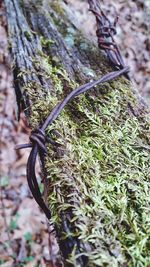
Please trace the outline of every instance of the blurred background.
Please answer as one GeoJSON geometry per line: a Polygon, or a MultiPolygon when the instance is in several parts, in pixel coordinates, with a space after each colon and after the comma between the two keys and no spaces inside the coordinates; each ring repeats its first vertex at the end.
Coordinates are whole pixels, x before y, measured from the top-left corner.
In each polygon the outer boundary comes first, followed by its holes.
{"type": "MultiPolygon", "coordinates": [[[[1,191],[0,226],[0,266],[5,267],[15,266],[36,267],[50,267],[54,258],[57,253],[58,249],[53,236],[48,234],[46,219],[31,196],[26,180],[26,164],[29,152],[28,150],[15,151],[14,148],[16,144],[28,142],[28,138],[30,131],[27,125],[26,120],[22,113],[19,123],[16,119],[16,107],[14,91],[12,85],[12,75],[9,69],[10,60],[7,48],[6,21],[4,7],[0,2],[0,138],[1,144],[0,148],[1,152],[0,157],[1,191]],[[13,255],[18,261],[23,263],[14,265],[13,255]]],[[[125,59],[126,65],[130,66],[131,70],[131,74],[135,87],[148,105],[150,104],[150,0],[106,0],[102,1],[102,6],[111,19],[119,14],[119,20],[117,29],[118,34],[116,38],[125,59]]],[[[95,20],[92,14],[88,10],[88,6],[86,1],[78,0],[65,0],[72,12],[75,24],[83,30],[87,37],[92,37],[96,43],[95,28],[95,20]]],[[[37,171],[39,175],[40,182],[40,169],[37,165],[37,171]]],[[[41,192],[43,189],[41,184],[41,192]]]]}

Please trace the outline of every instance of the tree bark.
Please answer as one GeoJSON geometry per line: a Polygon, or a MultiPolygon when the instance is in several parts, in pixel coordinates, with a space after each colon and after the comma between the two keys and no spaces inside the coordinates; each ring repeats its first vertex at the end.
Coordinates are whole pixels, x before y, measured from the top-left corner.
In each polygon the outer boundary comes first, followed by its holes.
{"type": "MultiPolygon", "coordinates": [[[[103,84],[76,98],[66,107],[59,117],[47,130],[47,136],[52,136],[62,145],[57,151],[53,151],[51,145],[47,143],[48,153],[45,159],[44,168],[46,172],[45,181],[47,203],[52,213],[52,221],[56,226],[56,234],[65,266],[139,266],[145,266],[149,260],[148,237],[149,228],[148,224],[149,182],[148,178],[150,161],[149,152],[149,139],[150,135],[147,109],[134,91],[130,82],[122,76],[112,82],[103,84]]],[[[91,41],[87,40],[74,23],[76,19],[69,11],[69,6],[62,1],[5,0],[8,22],[9,43],[13,61],[14,82],[19,110],[23,108],[31,129],[36,128],[46,117],[55,105],[77,86],[94,79],[113,70],[107,59],[91,41]]]]}

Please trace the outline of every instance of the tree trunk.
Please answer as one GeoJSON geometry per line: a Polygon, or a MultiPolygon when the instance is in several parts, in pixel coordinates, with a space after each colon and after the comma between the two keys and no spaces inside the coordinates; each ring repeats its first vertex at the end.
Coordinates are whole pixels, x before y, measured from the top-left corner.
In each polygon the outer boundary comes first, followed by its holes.
{"type": "MultiPolygon", "coordinates": [[[[148,261],[150,265],[148,235],[150,229],[148,225],[149,185],[149,173],[150,157],[148,113],[138,96],[133,90],[131,83],[125,78],[121,77],[111,82],[98,86],[90,91],[75,98],[62,112],[56,121],[46,129],[47,136],[53,136],[61,145],[57,151],[52,150],[51,144],[47,144],[48,154],[45,159],[44,167],[46,171],[45,184],[47,191],[47,201],[52,214],[52,221],[56,226],[56,234],[65,266],[147,266],[148,261]]],[[[14,81],[19,110],[23,107],[31,129],[36,128],[46,117],[55,105],[77,86],[94,79],[112,70],[106,58],[92,42],[86,39],[72,21],[77,20],[69,11],[69,6],[62,1],[42,0],[37,1],[31,0],[5,0],[8,22],[9,43],[13,59],[14,81]]]]}

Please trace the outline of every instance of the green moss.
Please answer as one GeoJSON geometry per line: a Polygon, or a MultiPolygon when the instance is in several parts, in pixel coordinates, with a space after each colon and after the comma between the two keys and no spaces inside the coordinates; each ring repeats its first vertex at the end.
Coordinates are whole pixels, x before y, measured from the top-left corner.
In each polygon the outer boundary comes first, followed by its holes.
{"type": "Polygon", "coordinates": [[[65,91],[64,88],[64,84],[66,87],[66,88],[68,87],[72,89],[74,89],[77,85],[78,84],[73,81],[71,81],[65,69],[63,69],[63,68],[59,62],[55,56],[55,58],[53,57],[52,59],[46,55],[43,54],[41,58],[41,62],[40,63],[42,68],[44,69],[45,73],[44,75],[48,78],[51,78],[52,82],[54,83],[55,93],[57,96],[58,97],[63,95],[65,91]]]}
{"type": "Polygon", "coordinates": [[[31,42],[32,39],[31,36],[30,32],[26,31],[24,31],[24,34],[27,39],[27,40],[31,42]]]}
{"type": "Polygon", "coordinates": [[[40,40],[41,44],[43,48],[49,48],[52,44],[56,43],[52,40],[48,39],[46,39],[42,36],[41,35],[40,40]]]}
{"type": "MultiPolygon", "coordinates": [[[[32,73],[45,78],[46,79],[51,80],[52,84],[51,89],[47,93],[45,90],[38,82],[34,82],[32,81],[27,83],[22,89],[29,96],[32,103],[30,107],[30,114],[31,112],[30,121],[30,125],[35,128],[47,117],[50,112],[58,102],[62,100],[64,96],[67,92],[67,90],[72,90],[78,86],[76,82],[70,79],[66,71],[61,65],[58,58],[56,57],[51,58],[41,51],[37,52],[39,54],[37,58],[32,58],[32,63],[34,66],[34,70],[32,73]]],[[[32,74],[27,72],[23,70],[18,74],[18,78],[22,78],[26,74],[32,74]]],[[[43,43],[47,45],[47,41],[45,39],[43,43]]]]}
{"type": "MultiPolygon", "coordinates": [[[[133,93],[129,91],[129,84],[122,77],[110,83],[106,83],[74,99],[61,113],[57,120],[51,125],[47,129],[46,133],[61,145],[54,150],[48,143],[48,155],[46,159],[46,168],[49,181],[49,206],[52,213],[52,221],[56,223],[58,229],[62,229],[62,214],[70,214],[70,228],[75,230],[68,232],[62,231],[61,240],[67,240],[68,236],[77,237],[86,247],[90,246],[94,250],[86,252],[83,249],[79,254],[75,245],[67,261],[77,266],[77,259],[82,255],[88,256],[89,262],[88,266],[120,266],[128,264],[128,266],[149,266],[150,261],[149,254],[149,213],[148,209],[150,196],[149,171],[150,162],[149,151],[150,131],[148,121],[134,116],[129,106],[135,107],[138,105],[137,101],[133,93]]],[[[38,74],[42,76],[46,79],[50,79],[52,83],[52,89],[47,93],[42,89],[41,85],[31,82],[24,87],[33,103],[31,107],[31,121],[32,127],[38,126],[40,122],[44,120],[56,104],[63,99],[65,95],[77,86],[76,82],[70,79],[68,75],[57,58],[52,58],[48,56],[43,52],[39,52],[40,59],[32,59],[38,74]]],[[[96,74],[85,66],[84,73],[88,77],[96,74]]],[[[18,76],[24,76],[24,70],[18,76]]]]}
{"type": "MultiPolygon", "coordinates": [[[[56,121],[48,127],[47,134],[59,143],[60,145],[54,152],[52,147],[48,143],[48,156],[46,159],[46,167],[49,181],[49,204],[52,214],[52,221],[56,223],[58,228],[61,228],[62,220],[62,213],[67,214],[71,214],[70,223],[75,231],[67,233],[65,232],[61,235],[62,240],[66,240],[68,235],[77,236],[81,242],[88,246],[93,247],[93,251],[86,252],[82,251],[82,255],[88,256],[89,262],[88,266],[120,266],[128,263],[128,266],[149,266],[149,246],[148,205],[150,197],[149,192],[149,168],[150,164],[149,149],[147,142],[150,133],[148,121],[140,123],[140,118],[134,117],[129,109],[129,103],[133,106],[137,105],[134,95],[130,92],[128,83],[122,83],[122,78],[116,81],[99,86],[88,93],[79,96],[66,107],[56,121]]],[[[29,95],[36,98],[32,107],[32,126],[36,127],[49,113],[50,111],[66,93],[66,87],[71,90],[77,86],[75,82],[70,80],[66,72],[61,66],[58,61],[56,65],[50,58],[42,53],[40,62],[35,60],[36,68],[40,63],[41,70],[46,77],[51,79],[56,89],[43,97],[41,88],[41,92],[37,98],[37,84],[29,83],[26,89],[29,95]]],[[[77,258],[81,256],[74,247],[68,261],[73,263],[77,267],[77,258]]]]}
{"type": "MultiPolygon", "coordinates": [[[[46,158],[46,169],[49,181],[49,206],[52,213],[52,221],[56,223],[58,229],[62,229],[62,213],[70,218],[70,229],[75,229],[69,232],[61,231],[60,239],[67,240],[68,236],[77,237],[88,249],[89,245],[93,250],[85,252],[83,248],[79,254],[75,245],[67,261],[77,266],[77,260],[82,254],[88,257],[89,261],[88,266],[109,266],[113,267],[122,266],[150,266],[149,250],[150,246],[149,208],[150,190],[149,178],[150,174],[149,168],[150,164],[149,149],[150,133],[149,124],[146,120],[133,116],[130,106],[136,107],[138,103],[130,89],[129,84],[123,77],[112,82],[102,85],[74,99],[61,113],[57,120],[47,128],[46,133],[61,145],[54,149],[48,143],[48,154],[46,158]]],[[[38,59],[33,59],[37,73],[52,82],[51,90],[46,95],[41,85],[31,82],[27,84],[25,89],[33,103],[31,107],[31,121],[32,127],[36,127],[49,113],[58,102],[63,99],[65,95],[77,86],[76,82],[70,79],[58,58],[52,58],[41,51],[38,59]]],[[[83,45],[86,56],[90,58],[92,70],[84,63],[83,73],[88,77],[97,75],[97,53],[83,45]]],[[[72,29],[68,30],[66,36],[73,36],[73,42],[71,46],[75,44],[79,49],[79,43],[72,29]]],[[[41,39],[43,50],[52,44],[51,40],[41,39]]]]}
{"type": "MultiPolygon", "coordinates": [[[[128,104],[137,105],[136,101],[132,93],[130,93],[127,84],[121,85],[121,80],[111,83],[112,87],[108,86],[105,94],[101,94],[101,89],[93,90],[89,93],[78,97],[64,110],[55,123],[49,128],[49,135],[55,128],[60,134],[61,138],[59,138],[61,153],[60,158],[50,146],[46,165],[50,180],[49,193],[50,191],[49,204],[53,218],[59,228],[61,225],[61,212],[72,213],[72,224],[74,228],[74,232],[83,244],[93,246],[93,251],[87,253],[81,252],[89,258],[89,266],[120,266],[126,264],[129,266],[149,266],[150,261],[149,254],[149,244],[148,208],[150,196],[149,173],[150,159],[148,151],[144,146],[146,145],[145,138],[142,134],[143,126],[147,129],[144,134],[148,136],[149,132],[148,123],[141,124],[139,120],[129,112],[128,104]]],[[[68,261],[73,263],[81,255],[76,253],[75,247],[68,261]]]]}
{"type": "Polygon", "coordinates": [[[64,17],[65,14],[63,8],[61,6],[61,1],[57,0],[52,0],[54,1],[51,1],[50,5],[51,7],[56,13],[58,15],[61,17],[64,17]]]}

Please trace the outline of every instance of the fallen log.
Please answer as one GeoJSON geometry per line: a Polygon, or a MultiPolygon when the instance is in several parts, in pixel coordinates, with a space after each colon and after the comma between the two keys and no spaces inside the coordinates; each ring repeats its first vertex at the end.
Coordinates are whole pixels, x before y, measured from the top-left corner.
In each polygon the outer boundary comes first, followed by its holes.
{"type": "MultiPolygon", "coordinates": [[[[149,258],[149,228],[148,223],[149,191],[149,168],[150,164],[149,149],[150,133],[149,129],[148,110],[128,79],[122,76],[108,83],[104,83],[77,97],[68,104],[58,117],[46,130],[46,136],[59,143],[58,147],[54,148],[50,142],[46,143],[48,153],[43,157],[42,166],[44,175],[45,195],[51,214],[51,220],[54,224],[58,241],[65,266],[148,266],[149,258]]],[[[13,63],[14,82],[19,112],[23,108],[32,131],[41,125],[55,105],[62,100],[66,95],[79,86],[112,71],[109,61],[93,42],[88,40],[73,22],[75,18],[70,14],[68,4],[62,1],[29,1],[5,0],[7,13],[9,42],[13,63]]]]}

